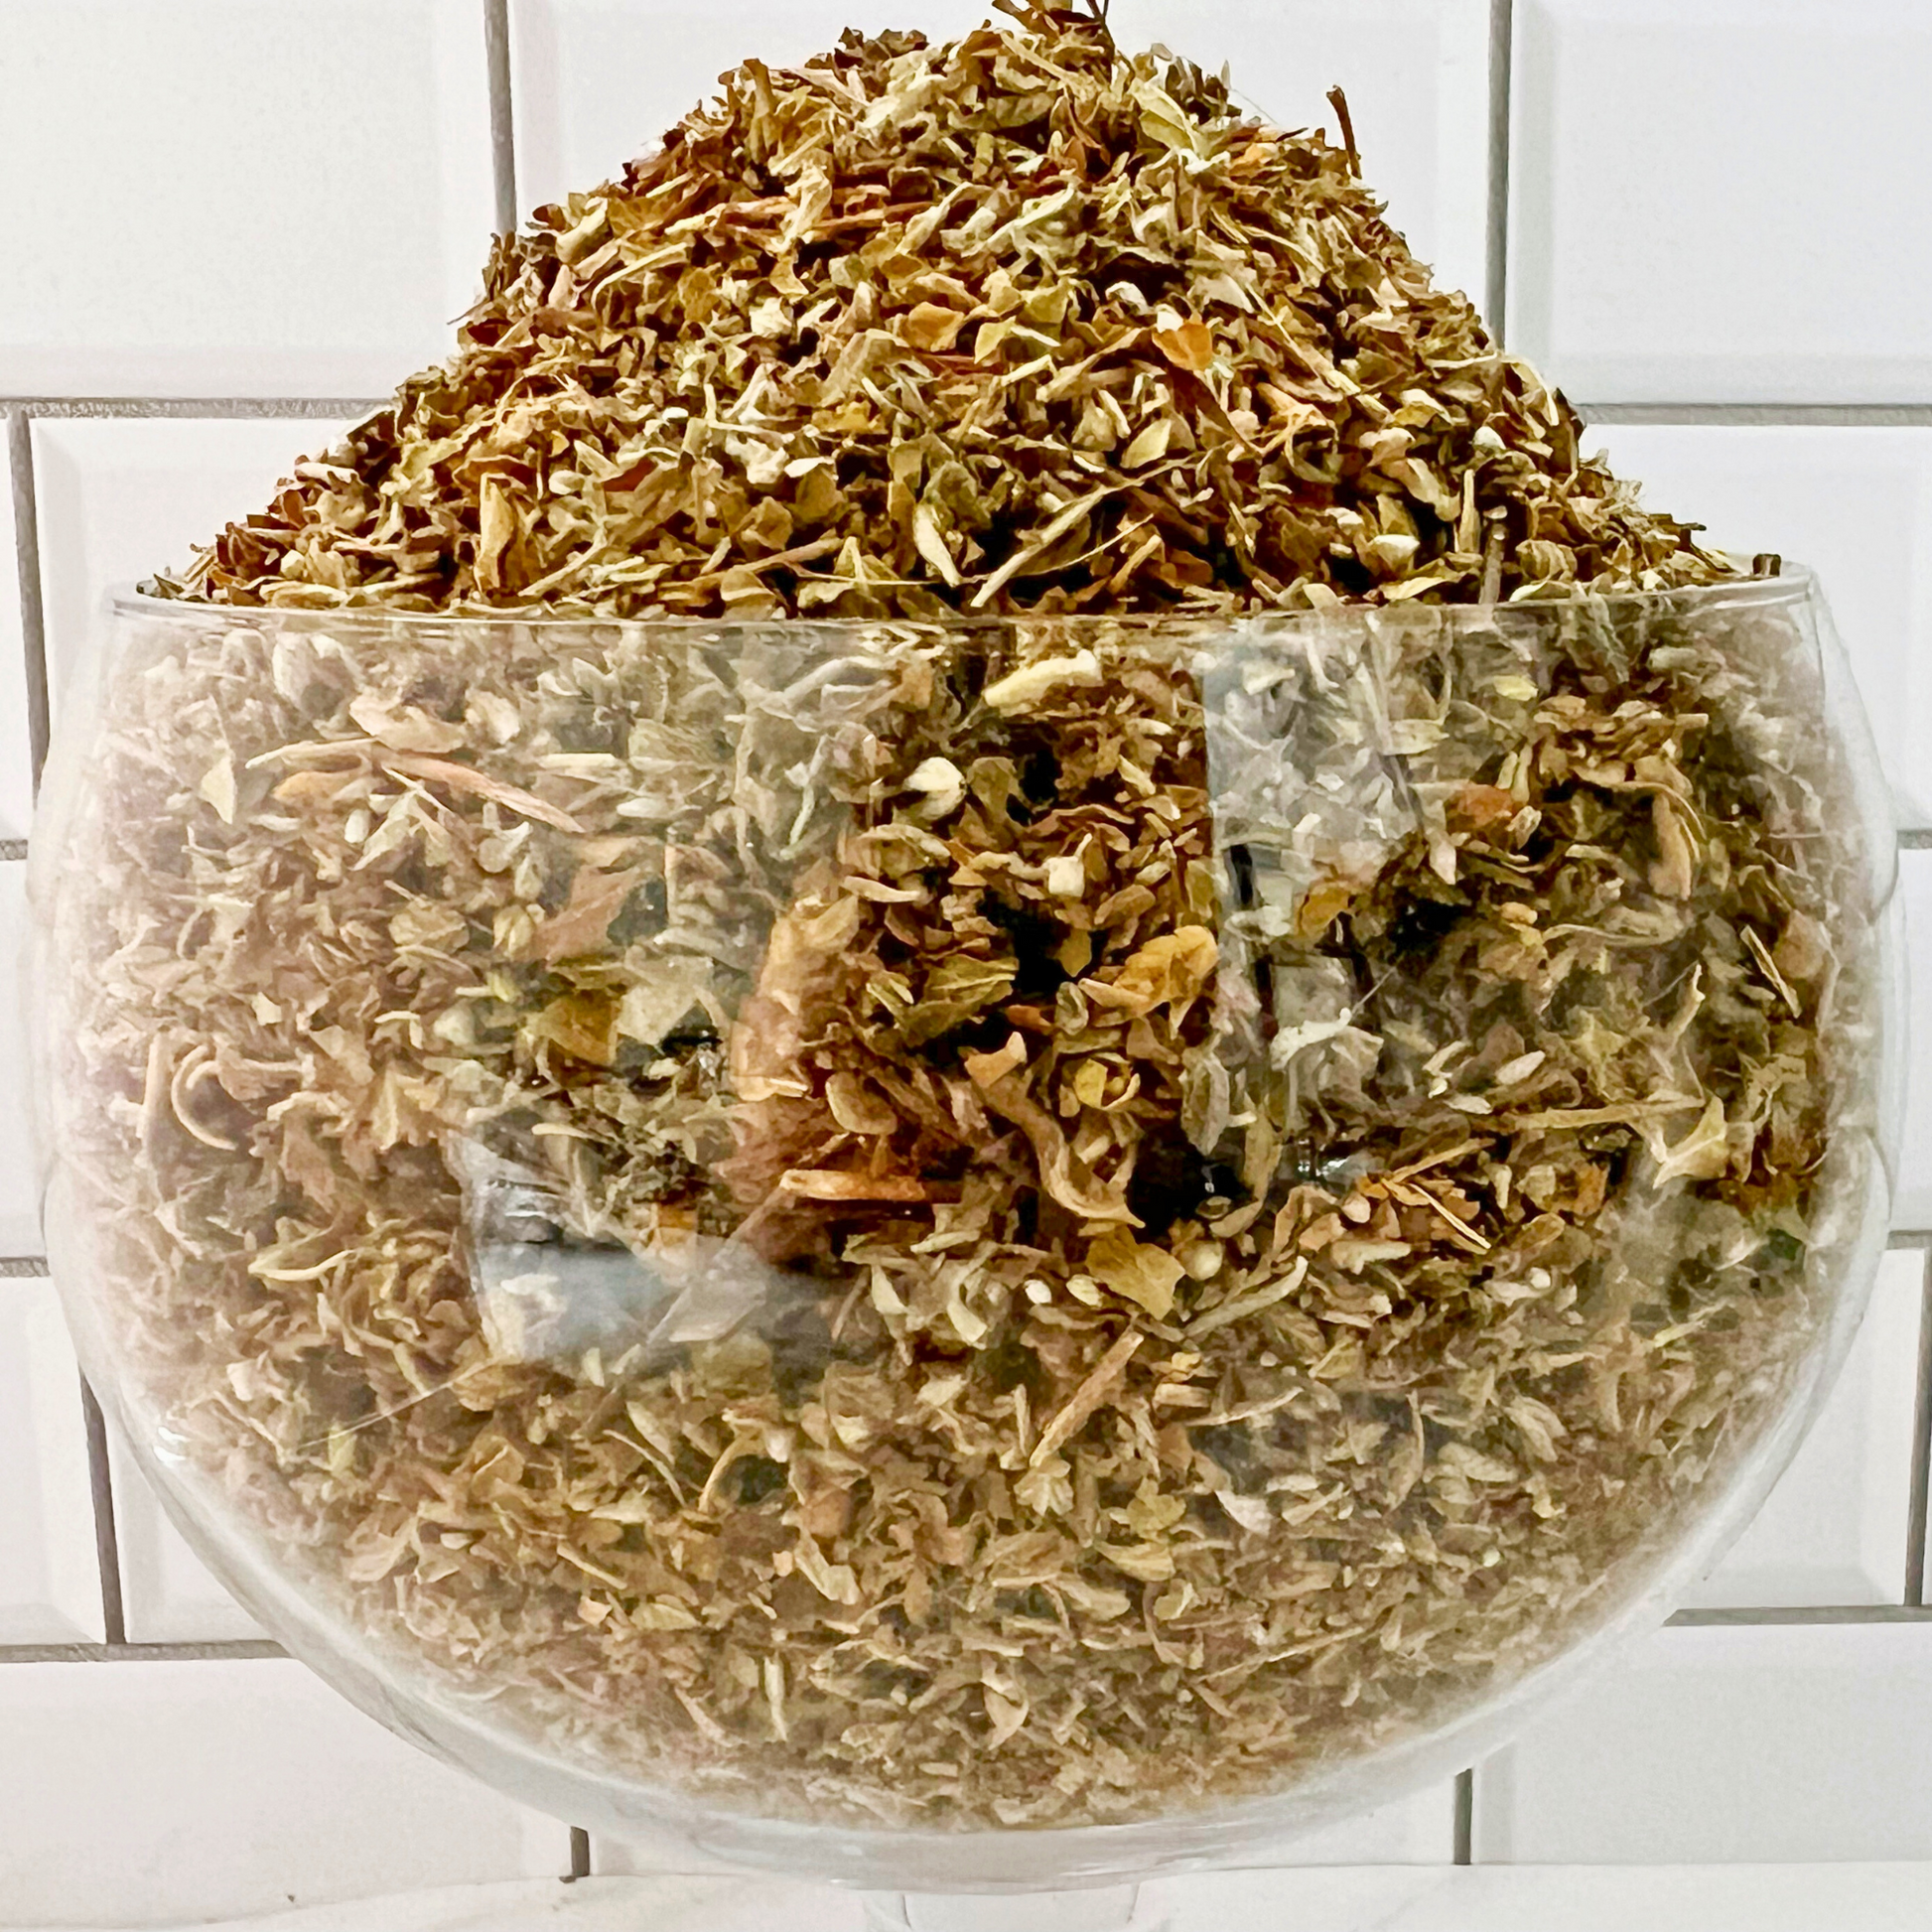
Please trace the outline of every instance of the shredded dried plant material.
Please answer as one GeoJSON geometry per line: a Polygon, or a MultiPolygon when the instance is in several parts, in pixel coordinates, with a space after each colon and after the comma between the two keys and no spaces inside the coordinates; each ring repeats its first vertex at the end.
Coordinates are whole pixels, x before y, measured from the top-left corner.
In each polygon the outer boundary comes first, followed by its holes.
{"type": "Polygon", "coordinates": [[[1345,601],[1448,601],[1706,582],[1726,567],[1581,451],[1579,418],[1525,363],[1502,355],[1464,295],[1432,287],[1341,147],[1245,120],[1222,82],[1181,62],[1121,55],[1098,20],[1029,9],[1022,24],[933,48],[915,33],[860,39],[788,72],[750,60],[621,180],[540,210],[525,234],[500,242],[451,362],[414,376],[340,448],[301,467],[264,512],[228,527],[178,588],[232,605],[549,608],[621,615],[936,617],[950,613],[1295,610],[1345,601]]]}
{"type": "Polygon", "coordinates": [[[457,353],[120,624],[124,644],[63,808],[48,965],[68,1274],[96,1284],[90,1357],[200,1508],[389,1667],[396,1683],[563,1760],[748,1812],[952,1830],[1121,1821],[1311,1784],[1491,1699],[1627,1605],[1809,1385],[1864,1213],[1875,947],[1848,775],[1821,697],[1809,581],[1745,579],[1578,454],[1576,417],[1405,252],[1343,150],[1240,121],[1220,84],[1180,63],[1119,56],[1097,22],[1042,12],[945,48],[886,35],[785,72],[748,63],[648,160],[501,245],[457,353]]]}
{"type": "Polygon", "coordinates": [[[564,1756],[745,1808],[955,1828],[1108,1821],[1295,1785],[1468,1708],[1615,1611],[1776,1418],[1831,1321],[1866,1179],[1859,1131],[1871,1051],[1870,935],[1813,667],[1807,586],[1797,578],[1654,597],[1268,619],[729,626],[493,621],[138,606],[60,869],[62,1225],[95,1230],[84,1254],[135,1432],[402,1674],[564,1756]]]}

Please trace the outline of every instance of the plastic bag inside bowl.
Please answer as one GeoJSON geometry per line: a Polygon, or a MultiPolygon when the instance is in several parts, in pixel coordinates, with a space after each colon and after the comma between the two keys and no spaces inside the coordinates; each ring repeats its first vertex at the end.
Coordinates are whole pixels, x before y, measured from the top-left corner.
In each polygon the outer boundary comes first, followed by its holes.
{"type": "Polygon", "coordinates": [[[735,1855],[813,1859],[793,1821],[837,1829],[845,1872],[932,1879],[923,1835],[1059,1827],[1038,1870],[1119,1868],[1215,1838],[1237,1802],[1301,1823],[1442,1769],[1477,1723],[1707,1560],[1763,1491],[1856,1316],[1870,1267],[1889,862],[1856,739],[1828,701],[1815,590],[1804,576],[1694,592],[1235,621],[654,625],[120,606],[100,702],[69,731],[36,887],[63,1223],[52,1231],[85,1354],[197,1539],[275,1630],[420,1737],[573,1817],[688,1819],[735,1855]]]}
{"type": "MultiPolygon", "coordinates": [[[[1097,892],[1084,853],[1127,815],[1104,805],[1075,827],[1023,790],[1022,760],[1062,772],[1053,726],[1084,732],[1121,706],[1107,696],[1100,657],[1078,638],[994,682],[970,736],[956,692],[936,699],[913,744],[946,752],[898,752],[899,798],[833,803],[830,841],[855,868],[825,891],[826,800],[782,800],[795,909],[781,913],[749,998],[730,965],[745,948],[681,930],[669,887],[710,857],[736,867],[736,844],[646,848],[641,869],[574,876],[569,905],[541,928],[535,951],[554,960],[596,929],[600,976],[613,924],[633,932],[621,992],[538,1018],[562,1052],[607,1061],[607,1042],[587,1032],[614,1023],[636,1089],[730,1091],[751,1108],[807,1099],[805,1122],[836,1144],[826,1167],[792,1165],[736,1190],[737,1227],[686,1206],[702,1166],[749,1169],[759,1154],[754,1135],[663,1141],[642,1181],[643,1212],[626,1217],[581,1132],[544,1138],[544,1122],[516,1104],[444,1146],[463,1190],[464,1248],[486,1329],[510,1359],[567,1361],[589,1347],[663,1355],[776,1311],[801,1285],[773,1264],[796,1239],[783,1224],[958,1205],[966,1192],[954,1158],[928,1173],[851,1156],[898,1126],[888,1091],[903,1067],[967,1068],[983,1091],[1017,1095],[983,1049],[1004,1033],[1017,1071],[1009,1007],[1037,1029],[1046,1004],[1017,1000],[1021,976],[1045,974],[1111,1013],[1174,1012],[1182,1031],[1183,1137],[1207,1173],[1228,1145],[1235,1088],[1287,1074],[1270,1121],[1311,1138],[1309,1104],[1329,1062],[1375,1043],[1349,1021],[1356,996],[1343,961],[1305,942],[1329,924],[1333,899],[1375,880],[1413,838],[1432,841],[1435,867],[1452,884],[1456,863],[1444,802],[1506,749],[1508,721],[1537,695],[1531,631],[1451,630],[1410,621],[1234,633],[1129,637],[1127,655],[1182,693],[1200,739],[1168,747],[1198,783],[1179,785],[1197,852],[1190,878],[1157,860],[1187,897],[1137,945],[1136,914],[1158,908],[1152,891],[1097,892]],[[916,999],[901,975],[843,971],[862,907],[930,897],[891,883],[950,862],[964,841],[1012,887],[984,897],[1008,931],[980,931],[925,974],[916,999]],[[858,1066],[833,1069],[816,1101],[809,1074],[794,1064],[799,1004],[786,976],[878,1020],[858,1066]],[[1115,929],[1122,972],[1069,973],[1068,948],[1084,945],[1095,965],[1115,929]],[[1041,857],[1026,858],[1020,820],[1045,812],[1041,857]],[[663,908],[638,910],[639,885],[666,879],[663,908]],[[1444,701],[1458,679],[1477,697],[1444,701]]],[[[1082,1219],[1145,1225],[1040,1124],[1022,1120],[1055,1204],[1082,1219]]],[[[801,661],[799,683],[835,694],[878,684],[876,666],[801,661]]],[[[1310,1178],[1366,1178],[1368,1156],[1324,1141],[1310,1178]]],[[[959,648],[952,676],[985,674],[991,636],[959,648]]],[[[768,898],[735,907],[748,924],[762,925],[768,898]]],[[[970,1150],[972,1129],[955,1126],[952,1152],[970,1150]]],[[[1157,795],[1147,774],[1126,793],[1157,795]]]]}

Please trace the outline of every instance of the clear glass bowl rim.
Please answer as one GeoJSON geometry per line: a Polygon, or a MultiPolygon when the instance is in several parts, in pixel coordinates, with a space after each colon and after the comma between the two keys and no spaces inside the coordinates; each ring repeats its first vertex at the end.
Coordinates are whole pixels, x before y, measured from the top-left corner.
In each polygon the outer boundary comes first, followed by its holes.
{"type": "Polygon", "coordinates": [[[1334,606],[1289,611],[1277,608],[1231,612],[1055,613],[1048,610],[983,614],[964,611],[942,617],[619,616],[597,610],[463,606],[427,611],[364,603],[241,605],[156,595],[130,580],[108,586],[103,601],[106,616],[182,621],[389,629],[401,625],[428,630],[488,627],[604,629],[698,635],[751,630],[849,635],[858,627],[928,635],[1048,628],[1074,636],[1186,630],[1218,625],[1290,626],[1377,616],[1399,618],[1412,610],[1466,622],[1603,608],[1627,613],[1648,606],[1659,610],[1723,608],[1731,604],[1771,607],[1820,595],[1819,577],[1810,566],[1782,558],[1777,576],[1751,575],[1749,557],[1722,552],[1740,571],[1736,577],[1708,584],[1641,590],[1572,588],[1546,595],[1477,603],[1369,602],[1341,598],[1334,606]]]}

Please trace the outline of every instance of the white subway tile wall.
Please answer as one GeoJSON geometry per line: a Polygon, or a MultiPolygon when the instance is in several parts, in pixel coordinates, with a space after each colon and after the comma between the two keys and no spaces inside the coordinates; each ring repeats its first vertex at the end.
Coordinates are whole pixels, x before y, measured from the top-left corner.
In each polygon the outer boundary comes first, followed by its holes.
{"type": "Polygon", "coordinates": [[[1583,447],[1603,452],[1619,475],[1642,481],[1645,504],[1706,525],[1709,541],[1747,554],[1770,550],[1817,571],[1866,707],[1903,825],[1920,829],[1932,822],[1932,427],[1614,424],[1592,426],[1583,447]]]}
{"type": "Polygon", "coordinates": [[[492,173],[483,9],[471,0],[314,0],[262,6],[253,0],[188,0],[161,8],[141,0],[9,0],[0,10],[0,394],[60,396],[359,396],[386,392],[400,373],[444,352],[448,322],[475,300],[492,219],[492,173]]]}
{"type": "Polygon", "coordinates": [[[1478,1770],[1474,1795],[1475,1856],[1504,1863],[1587,1864],[1932,1861],[1932,1621],[1666,1628],[1614,1668],[1564,1701],[1478,1770]]]}
{"type": "Polygon", "coordinates": [[[259,1640],[266,1634],[199,1560],[165,1512],[116,1423],[108,1422],[107,1435],[112,1499],[125,1633],[132,1643],[202,1643],[259,1640]]]}
{"type": "Polygon", "coordinates": [[[1915,1249],[1894,1249],[1886,1254],[1861,1331],[1817,1422],[1757,1515],[1710,1577],[1684,1599],[1689,1605],[1724,1608],[1903,1603],[1907,1578],[1913,1444],[1925,1276],[1924,1255],[1915,1249]]]}
{"type": "MultiPolygon", "coordinates": [[[[104,1633],[80,1378],[53,1287],[46,1279],[0,1278],[0,1452],[9,1476],[0,1486],[0,1646],[102,1640],[104,1633]]],[[[6,1843],[0,1831],[0,1872],[6,1868],[6,1843]]]]}
{"type": "MultiPolygon", "coordinates": [[[[414,1754],[291,1663],[258,1656],[260,1633],[174,1532],[113,1430],[92,1455],[76,1372],[43,1266],[18,972],[33,785],[30,691],[61,691],[110,585],[180,561],[405,372],[442,353],[477,287],[492,214],[591,187],[647,147],[739,57],[797,58],[852,24],[969,28],[986,0],[720,0],[696,9],[628,0],[0,0],[0,408],[10,431],[0,496],[0,1925],[140,1925],[573,1869],[661,1871],[674,1853],[581,1841],[414,1754]],[[112,1503],[103,1576],[95,1520],[112,1503]]],[[[1932,12],[1903,0],[1114,0],[1116,34],[1230,68],[1236,91],[1272,119],[1333,126],[1324,90],[1343,84],[1367,170],[1419,253],[1479,298],[1506,286],[1508,337],[1593,414],[1588,446],[1730,547],[1777,551],[1822,571],[1899,807],[1916,1038],[1932,1039],[1932,12]]],[[[1864,1326],[1809,1440],[1754,1521],[1671,1627],[1465,1779],[1254,1859],[1305,1878],[1164,1882],[1179,1925],[1281,1923],[1317,1865],[1379,1866],[1361,1901],[1461,1860],[1580,1868],[1544,1898],[1637,1897],[1584,1870],[1631,1862],[1932,1860],[1932,1614],[1924,1604],[1932,1077],[1913,1061],[1889,1251],[1864,1326]]]]}
{"type": "Polygon", "coordinates": [[[228,522],[259,508],[300,458],[326,450],[347,425],[344,420],[301,418],[42,418],[31,424],[50,707],[58,719],[60,693],[100,615],[103,596],[112,586],[134,585],[158,569],[186,567],[196,546],[206,544],[228,522]]]}
{"type": "Polygon", "coordinates": [[[26,653],[16,559],[16,531],[12,491],[0,478],[0,844],[26,838],[32,811],[33,787],[26,653]]]}
{"type": "Polygon", "coordinates": [[[1909,1006],[1906,1035],[1912,1046],[1912,1065],[1906,1088],[1905,1113],[1893,1209],[1893,1225],[1922,1230],[1932,1228],[1932,1078],[1927,1078],[1932,1050],[1932,849],[1900,852],[1898,890],[1909,942],[1909,1006]]]}
{"type": "Polygon", "coordinates": [[[1508,324],[1512,347],[1548,369],[1579,402],[1928,404],[1932,386],[1932,202],[1915,188],[1932,172],[1932,123],[1922,106],[1932,63],[1932,14],[1914,0],[1515,0],[1508,324]]]}
{"type": "Polygon", "coordinates": [[[1453,1783],[1445,1782],[1294,1841],[1254,1848],[1254,1863],[1285,1867],[1379,1864],[1438,1864],[1453,1862],[1457,1797],[1453,1783]]]}
{"type": "Polygon", "coordinates": [[[26,1016],[25,959],[28,931],[25,864],[18,860],[0,859],[0,1258],[35,1257],[43,1252],[39,1206],[39,1179],[30,1107],[30,1038],[26,1016]]]}
{"type": "Polygon", "coordinates": [[[387,1733],[291,1660],[270,1659],[115,1662],[22,1662],[0,1669],[0,1923],[166,1925],[426,1886],[555,1874],[570,1869],[567,1829],[525,1811],[387,1733]]]}
{"type": "MultiPolygon", "coordinates": [[[[1413,247],[1449,283],[1480,296],[1484,283],[1488,173],[1488,0],[1114,0],[1109,22],[1124,47],[1168,46],[1211,71],[1228,65],[1236,92],[1260,115],[1286,126],[1321,125],[1338,139],[1326,89],[1343,85],[1364,165],[1413,247]]],[[[842,22],[873,29],[914,21],[934,39],[966,31],[988,16],[986,0],[928,0],[914,11],[881,0],[835,8],[777,0],[719,0],[695,13],[675,0],[510,0],[516,83],[515,130],[519,190],[526,207],[596,185],[644,152],[752,47],[771,61],[797,59],[830,44],[842,22]]]]}

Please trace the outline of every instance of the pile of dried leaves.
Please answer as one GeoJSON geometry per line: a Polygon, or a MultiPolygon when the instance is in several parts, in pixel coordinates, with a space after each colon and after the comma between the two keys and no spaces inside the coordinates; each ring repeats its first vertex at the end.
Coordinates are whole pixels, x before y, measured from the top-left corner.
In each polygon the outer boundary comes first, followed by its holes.
{"type": "Polygon", "coordinates": [[[1039,16],[941,50],[887,36],[782,74],[750,63],[649,161],[501,248],[458,355],[215,547],[202,595],[129,617],[55,910],[59,1135],[121,1388],[146,1434],[273,1541],[283,1565],[440,1694],[473,1691],[547,1746],[748,1807],[955,1827],[1114,1820],[1302,1780],[1493,1692],[1620,1602],[1774,1410],[1833,1279],[1839,1126],[1862,1071],[1864,977],[1797,582],[1680,590],[1726,573],[1576,452],[1576,419],[1408,257],[1338,150],[1243,124],[1197,71],[1118,57],[1094,23],[1039,16]],[[484,603],[597,615],[457,624],[430,612],[484,603]],[[734,619],[685,628],[609,622],[662,612],[734,619]]]}
{"type": "Polygon", "coordinates": [[[1723,567],[1579,450],[1579,419],[1528,367],[1499,353],[1464,295],[1434,289],[1359,178],[1352,152],[1244,120],[1221,82],[1182,63],[1120,56],[1097,21],[1030,11],[1026,31],[987,29],[940,49],[913,33],[859,40],[789,72],[749,61],[622,180],[540,210],[526,234],[500,242],[452,361],[418,375],[328,458],[304,464],[266,511],[228,529],[184,581],[189,592],[232,604],[537,607],[622,614],[853,616],[1320,608],[1339,599],[1463,601],[1536,587],[1652,587],[1705,581],[1723,567]]]}

